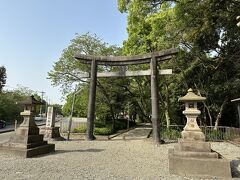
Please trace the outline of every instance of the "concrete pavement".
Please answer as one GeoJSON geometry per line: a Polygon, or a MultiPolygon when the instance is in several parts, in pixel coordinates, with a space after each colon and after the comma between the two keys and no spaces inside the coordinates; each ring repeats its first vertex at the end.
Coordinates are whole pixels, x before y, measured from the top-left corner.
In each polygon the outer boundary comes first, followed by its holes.
{"type": "Polygon", "coordinates": [[[110,139],[115,140],[123,140],[121,139],[127,140],[131,140],[144,139],[148,138],[152,130],[152,128],[151,124],[147,123],[143,123],[145,124],[142,124],[133,129],[130,130],[124,133],[118,135],[110,139]]]}

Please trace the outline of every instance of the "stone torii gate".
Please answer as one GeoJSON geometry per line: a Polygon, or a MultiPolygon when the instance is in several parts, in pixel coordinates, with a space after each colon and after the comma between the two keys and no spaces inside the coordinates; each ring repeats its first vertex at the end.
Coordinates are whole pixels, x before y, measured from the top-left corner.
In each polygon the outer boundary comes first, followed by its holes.
{"type": "Polygon", "coordinates": [[[108,56],[95,56],[79,54],[75,55],[75,58],[83,63],[87,64],[91,64],[91,71],[90,75],[83,76],[83,78],[91,78],[90,85],[89,100],[88,104],[87,127],[87,140],[94,140],[95,138],[93,135],[93,124],[95,116],[95,107],[96,91],[97,77],[115,77],[136,76],[151,75],[151,93],[152,115],[151,117],[153,129],[153,138],[157,143],[161,143],[160,134],[160,125],[158,95],[158,74],[172,74],[172,70],[160,70],[159,72],[157,65],[159,61],[164,61],[172,58],[172,56],[178,53],[178,49],[174,49],[170,49],[162,51],[145,54],[141,55],[129,56],[118,56],[114,57],[108,56]],[[144,71],[139,71],[111,72],[97,73],[97,65],[117,66],[136,65],[138,64],[150,64],[150,70],[144,71]]]}

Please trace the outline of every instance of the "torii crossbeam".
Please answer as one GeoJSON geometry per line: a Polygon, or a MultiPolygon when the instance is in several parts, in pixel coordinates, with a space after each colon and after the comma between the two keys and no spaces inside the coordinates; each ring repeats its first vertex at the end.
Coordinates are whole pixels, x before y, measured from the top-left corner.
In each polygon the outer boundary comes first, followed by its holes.
{"type": "MultiPolygon", "coordinates": [[[[91,77],[90,87],[88,107],[87,126],[87,140],[94,140],[93,131],[93,124],[95,116],[95,107],[96,91],[96,87],[97,77],[117,77],[132,76],[147,75],[151,75],[151,91],[152,115],[151,117],[153,129],[153,138],[157,143],[161,143],[160,134],[160,120],[159,115],[158,92],[158,79],[159,71],[156,64],[160,61],[170,60],[174,54],[175,56],[178,52],[178,49],[174,48],[175,49],[170,49],[162,51],[144,54],[143,55],[127,56],[118,56],[114,57],[110,56],[95,56],[79,54],[76,55],[75,58],[83,63],[87,64],[91,64],[91,68],[90,79],[91,77]],[[97,66],[100,65],[117,66],[121,66],[141,64],[147,64],[148,62],[150,65],[150,70],[144,71],[127,71],[123,73],[119,72],[97,73],[97,66]]],[[[162,74],[171,74],[170,70],[164,71],[163,69],[162,74]]],[[[160,73],[161,75],[161,70],[160,73]]]]}

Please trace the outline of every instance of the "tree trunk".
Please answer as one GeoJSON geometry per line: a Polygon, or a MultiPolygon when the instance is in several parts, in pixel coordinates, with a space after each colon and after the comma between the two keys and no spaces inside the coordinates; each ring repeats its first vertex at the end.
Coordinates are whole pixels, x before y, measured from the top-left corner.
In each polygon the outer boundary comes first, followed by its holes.
{"type": "Polygon", "coordinates": [[[109,107],[110,109],[111,116],[112,122],[112,127],[113,131],[115,131],[116,121],[114,109],[112,104],[111,103],[111,99],[110,101],[109,95],[106,90],[100,82],[101,81],[96,81],[98,82],[98,86],[102,92],[106,99],[109,107]]]}
{"type": "Polygon", "coordinates": [[[169,112],[170,106],[169,108],[170,104],[169,97],[169,92],[167,84],[165,84],[166,90],[166,100],[164,101],[165,109],[165,115],[167,127],[168,130],[170,126],[170,116],[169,112]]]}
{"type": "MultiPolygon", "coordinates": [[[[212,119],[212,117],[209,109],[205,102],[203,102],[204,106],[207,110],[208,116],[209,116],[210,126],[213,126],[212,119]]],[[[201,97],[201,93],[199,89],[195,83],[194,84],[198,92],[198,96],[199,94],[201,97]]]]}
{"type": "Polygon", "coordinates": [[[167,125],[167,129],[169,129],[170,125],[170,118],[169,113],[167,109],[165,109],[165,116],[167,125]]]}
{"type": "MultiPolygon", "coordinates": [[[[140,109],[141,113],[141,116],[147,119],[148,119],[149,123],[150,121],[149,115],[145,109],[147,108],[144,108],[144,104],[147,104],[146,102],[144,103],[143,103],[142,99],[144,98],[140,97],[141,101],[139,103],[138,100],[136,100],[134,101],[139,109],[140,109]]],[[[120,86],[123,87],[124,87],[126,91],[128,91],[132,97],[132,99],[136,97],[135,96],[128,87],[124,86],[120,86]]],[[[139,84],[138,82],[138,86],[142,86],[139,84]]]]}
{"type": "Polygon", "coordinates": [[[114,111],[112,106],[110,103],[110,108],[112,119],[112,130],[115,131],[116,124],[115,126],[116,123],[116,120],[114,111]]]}
{"type": "Polygon", "coordinates": [[[227,102],[228,98],[226,97],[220,108],[219,112],[216,118],[214,129],[215,130],[217,130],[218,127],[221,119],[224,108],[227,102]]]}
{"type": "Polygon", "coordinates": [[[205,102],[203,102],[205,108],[206,108],[209,119],[210,123],[210,126],[213,126],[212,117],[209,109],[205,102]]]}
{"type": "Polygon", "coordinates": [[[95,138],[94,134],[93,133],[94,127],[95,109],[96,92],[97,74],[97,63],[94,59],[91,64],[91,77],[90,88],[89,97],[88,108],[87,125],[86,139],[89,140],[94,140],[95,138]]]}

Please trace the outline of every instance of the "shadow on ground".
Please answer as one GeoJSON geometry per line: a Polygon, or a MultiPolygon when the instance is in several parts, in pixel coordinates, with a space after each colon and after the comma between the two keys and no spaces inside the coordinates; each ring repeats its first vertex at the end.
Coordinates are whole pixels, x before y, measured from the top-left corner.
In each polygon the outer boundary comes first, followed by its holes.
{"type": "Polygon", "coordinates": [[[95,153],[104,151],[104,149],[84,149],[86,150],[82,149],[78,149],[80,150],[56,150],[53,152],[49,153],[36,156],[32,157],[33,158],[40,158],[42,157],[55,155],[60,154],[67,153],[82,152],[93,152],[95,153]]]}
{"type": "Polygon", "coordinates": [[[232,177],[235,178],[240,178],[240,157],[236,158],[239,160],[233,160],[231,161],[231,165],[232,177]]]}
{"type": "Polygon", "coordinates": [[[67,153],[78,152],[101,152],[105,150],[103,149],[80,149],[78,150],[55,150],[55,152],[53,154],[67,153]]]}

